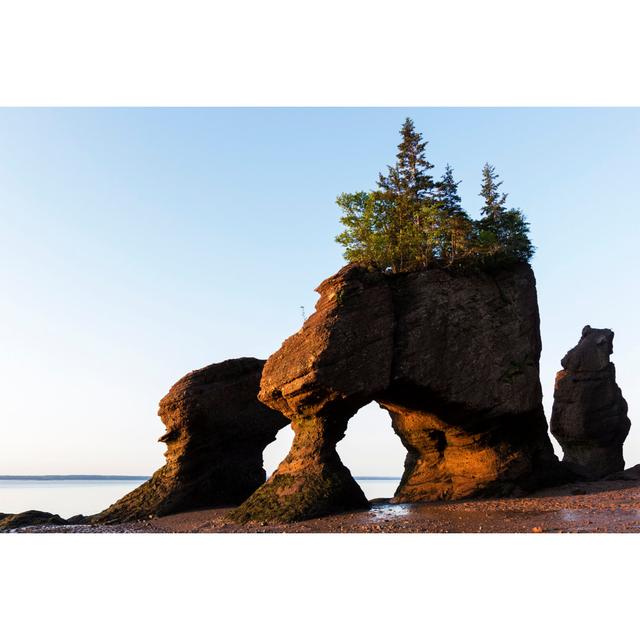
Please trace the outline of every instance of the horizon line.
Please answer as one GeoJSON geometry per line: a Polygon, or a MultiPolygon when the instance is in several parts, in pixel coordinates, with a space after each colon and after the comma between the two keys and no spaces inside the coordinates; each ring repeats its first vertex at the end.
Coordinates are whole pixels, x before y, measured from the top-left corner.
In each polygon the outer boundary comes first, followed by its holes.
{"type": "MultiPolygon", "coordinates": [[[[26,474],[22,475],[0,475],[0,480],[24,480],[28,479],[45,481],[46,480],[64,480],[119,479],[146,480],[152,477],[149,475],[125,475],[103,474],[26,474]]],[[[402,476],[353,476],[355,480],[400,480],[402,476]]]]}

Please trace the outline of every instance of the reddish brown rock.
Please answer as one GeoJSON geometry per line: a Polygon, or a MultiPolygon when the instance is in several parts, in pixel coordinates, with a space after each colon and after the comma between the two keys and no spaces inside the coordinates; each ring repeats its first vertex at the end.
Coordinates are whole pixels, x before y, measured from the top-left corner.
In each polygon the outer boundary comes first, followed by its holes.
{"type": "Polygon", "coordinates": [[[166,464],[145,483],[93,518],[94,522],[119,522],[169,514],[190,509],[239,504],[265,481],[262,453],[265,447],[275,439],[277,431],[289,422],[285,417],[258,401],[257,396],[264,361],[251,358],[239,358],[208,366],[190,373],[178,381],[161,401],[158,413],[166,427],[166,432],[159,440],[167,445],[166,464]]]}
{"type": "Polygon", "coordinates": [[[613,350],[614,332],[608,329],[596,329],[586,326],[577,346],[570,350],[561,361],[563,369],[557,373],[554,394],[554,402],[551,423],[551,431],[560,444],[564,452],[563,465],[579,476],[588,479],[597,479],[624,470],[623,443],[629,431],[631,422],[627,416],[627,404],[616,381],[615,366],[609,361],[613,350]]]}
{"type": "Polygon", "coordinates": [[[258,491],[233,514],[238,520],[261,519],[299,520],[337,511],[369,507],[362,491],[338,456],[335,445],[344,435],[348,420],[365,404],[371,400],[372,393],[381,393],[389,384],[393,344],[393,307],[390,288],[384,275],[347,267],[317,287],[320,297],[314,314],[308,318],[301,330],[286,340],[279,351],[269,358],[263,372],[259,399],[290,418],[295,435],[291,450],[262,491],[258,491]]]}
{"type": "Polygon", "coordinates": [[[289,338],[265,364],[259,398],[291,419],[296,434],[290,453],[270,480],[232,514],[238,520],[295,520],[368,505],[363,495],[335,451],[335,445],[343,436],[349,420],[359,409],[374,399],[391,412],[393,427],[408,450],[404,476],[396,494],[395,501],[449,499],[477,495],[503,495],[538,486],[555,475],[559,466],[552,449],[542,408],[538,366],[541,347],[535,280],[530,266],[522,264],[493,273],[454,274],[437,270],[408,274],[386,275],[350,265],[320,285],[317,309],[299,332],[289,338]]]}

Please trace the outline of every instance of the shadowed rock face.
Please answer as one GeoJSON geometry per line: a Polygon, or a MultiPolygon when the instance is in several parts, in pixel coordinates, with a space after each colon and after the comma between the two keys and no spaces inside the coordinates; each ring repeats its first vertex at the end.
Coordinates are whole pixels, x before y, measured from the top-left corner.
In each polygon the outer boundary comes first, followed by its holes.
{"type": "Polygon", "coordinates": [[[31,510],[16,514],[8,514],[0,513],[0,531],[10,531],[25,527],[40,525],[59,525],[68,524],[68,521],[55,514],[35,510],[31,510]]]}
{"type": "Polygon", "coordinates": [[[367,508],[368,502],[335,451],[335,445],[344,435],[348,421],[359,409],[374,399],[390,412],[393,426],[408,451],[403,478],[394,498],[397,502],[459,498],[476,495],[503,495],[534,487],[554,476],[559,466],[553,452],[541,403],[538,363],[541,349],[535,279],[529,265],[519,265],[491,274],[456,275],[442,271],[392,275],[370,272],[351,264],[320,285],[316,311],[298,332],[289,338],[264,366],[259,399],[290,418],[296,435],[290,452],[271,479],[231,514],[237,520],[296,520],[354,508],[367,508]]]}
{"type": "Polygon", "coordinates": [[[569,351],[561,361],[563,368],[556,377],[551,425],[551,431],[562,447],[564,453],[563,464],[579,476],[589,479],[596,479],[624,470],[622,446],[630,428],[630,421],[627,416],[627,404],[616,381],[614,364],[609,361],[613,350],[614,332],[608,329],[596,329],[586,326],[578,345],[569,351]]]}
{"type": "Polygon", "coordinates": [[[289,422],[285,417],[258,401],[257,396],[264,361],[251,358],[239,358],[208,366],[190,373],[178,381],[161,401],[158,413],[166,427],[166,432],[159,440],[167,445],[166,464],[145,483],[93,518],[94,522],[125,521],[199,508],[239,504],[265,481],[262,453],[265,447],[275,439],[277,431],[289,422]]]}

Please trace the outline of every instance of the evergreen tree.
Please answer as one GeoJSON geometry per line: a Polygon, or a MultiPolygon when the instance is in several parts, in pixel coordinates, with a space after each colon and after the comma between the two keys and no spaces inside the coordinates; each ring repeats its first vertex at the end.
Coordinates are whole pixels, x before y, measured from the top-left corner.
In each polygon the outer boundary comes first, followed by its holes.
{"type": "Polygon", "coordinates": [[[482,173],[482,182],[480,195],[483,197],[485,203],[480,212],[484,218],[495,223],[504,212],[507,194],[498,192],[503,181],[497,182],[498,175],[495,169],[492,165],[485,163],[482,173]]]}
{"type": "Polygon", "coordinates": [[[429,198],[435,186],[432,176],[426,173],[435,166],[427,161],[425,155],[425,150],[427,143],[422,141],[422,135],[415,131],[414,122],[407,117],[400,131],[402,140],[398,146],[395,166],[387,166],[388,173],[385,177],[381,172],[378,179],[378,186],[383,193],[391,193],[397,196],[402,196],[415,202],[421,202],[429,198]]]}
{"type": "Polygon", "coordinates": [[[507,194],[498,192],[503,181],[498,181],[499,176],[493,166],[486,163],[483,168],[483,176],[480,195],[484,198],[484,204],[481,210],[482,217],[478,225],[477,245],[480,255],[491,256],[491,261],[499,263],[517,261],[529,261],[535,251],[528,237],[529,226],[520,210],[506,207],[507,194]]]}
{"type": "Polygon", "coordinates": [[[436,183],[429,172],[434,167],[425,157],[426,144],[408,117],[403,125],[395,165],[387,167],[387,175],[379,174],[376,190],[371,192],[343,193],[336,200],[343,213],[340,219],[345,229],[335,239],[345,247],[344,255],[347,260],[380,270],[397,272],[440,267],[448,268],[489,266],[531,259],[534,250],[528,237],[529,226],[520,210],[506,207],[506,194],[500,192],[501,182],[495,168],[488,164],[484,165],[481,192],[484,202],[479,221],[471,220],[463,208],[452,168],[447,164],[443,177],[436,183]]]}
{"type": "Polygon", "coordinates": [[[456,182],[454,178],[451,166],[448,163],[445,168],[445,172],[441,179],[437,185],[437,193],[436,197],[438,202],[442,204],[446,209],[454,215],[460,213],[464,213],[461,204],[461,199],[458,193],[458,186],[460,182],[456,182]]]}
{"type": "Polygon", "coordinates": [[[437,184],[435,201],[439,211],[436,223],[438,227],[438,257],[443,264],[448,266],[467,257],[469,252],[472,232],[472,222],[462,207],[458,189],[459,183],[454,179],[452,167],[448,163],[445,168],[445,173],[437,184]]]}
{"type": "Polygon", "coordinates": [[[398,148],[395,165],[387,167],[388,175],[379,174],[378,183],[378,198],[386,203],[386,208],[389,218],[387,227],[393,249],[392,254],[391,268],[394,272],[407,270],[420,266],[428,266],[433,257],[429,243],[420,238],[420,211],[423,206],[432,201],[435,183],[428,171],[434,167],[425,157],[425,149],[428,142],[422,140],[422,135],[416,131],[412,120],[407,117],[400,131],[402,138],[398,148]]]}
{"type": "Polygon", "coordinates": [[[520,261],[527,262],[533,257],[535,250],[529,238],[529,225],[525,218],[523,213],[518,209],[512,208],[504,212],[502,216],[501,233],[501,239],[502,251],[507,261],[520,261]]]}

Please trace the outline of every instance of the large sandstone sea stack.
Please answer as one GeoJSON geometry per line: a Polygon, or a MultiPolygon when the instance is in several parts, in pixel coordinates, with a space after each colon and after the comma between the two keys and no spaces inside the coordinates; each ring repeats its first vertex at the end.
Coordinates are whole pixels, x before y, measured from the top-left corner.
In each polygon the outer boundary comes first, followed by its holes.
{"type": "Polygon", "coordinates": [[[368,506],[367,500],[336,452],[336,443],[344,436],[348,421],[363,405],[375,400],[390,413],[393,427],[408,450],[403,478],[393,500],[405,502],[484,496],[508,495],[535,488],[557,476],[559,465],[548,436],[539,378],[540,334],[535,278],[528,264],[518,264],[491,272],[455,273],[439,270],[387,275],[350,264],[317,288],[320,297],[314,314],[264,365],[259,399],[291,420],[295,435],[291,450],[272,477],[231,515],[237,520],[291,521],[368,506]]]}
{"type": "Polygon", "coordinates": [[[627,415],[627,404],[616,381],[615,365],[609,360],[613,350],[614,332],[609,329],[594,329],[587,325],[583,330],[578,344],[565,355],[561,362],[563,368],[556,377],[551,425],[551,431],[562,447],[564,454],[563,463],[574,473],[586,479],[595,480],[624,469],[623,444],[629,432],[631,423],[627,415]]]}
{"type": "Polygon", "coordinates": [[[277,431],[288,423],[287,419],[258,401],[257,397],[264,361],[253,358],[239,358],[211,365],[188,374],[178,381],[161,401],[158,413],[166,427],[166,432],[159,440],[167,445],[166,462],[148,481],[93,518],[93,522],[120,522],[200,508],[239,504],[265,481],[262,453],[265,447],[275,439],[277,431]]]}

